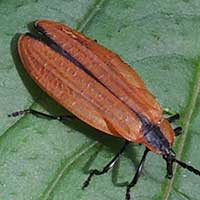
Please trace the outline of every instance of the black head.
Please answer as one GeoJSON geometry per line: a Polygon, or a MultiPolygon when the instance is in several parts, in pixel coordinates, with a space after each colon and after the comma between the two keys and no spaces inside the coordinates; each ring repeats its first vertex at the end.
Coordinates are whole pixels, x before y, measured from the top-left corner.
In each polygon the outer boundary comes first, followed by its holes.
{"type": "Polygon", "coordinates": [[[176,159],[176,155],[174,151],[172,149],[167,139],[161,131],[159,127],[159,126],[149,123],[143,123],[144,131],[144,137],[151,146],[152,146],[162,153],[163,157],[166,161],[167,167],[167,173],[166,177],[170,179],[173,175],[173,163],[175,162],[182,167],[200,176],[200,171],[189,165],[183,162],[176,159]]]}
{"type": "Polygon", "coordinates": [[[171,155],[174,153],[171,150],[171,146],[168,141],[167,139],[161,131],[159,126],[150,123],[146,123],[148,124],[143,125],[144,129],[144,137],[148,143],[158,151],[160,152],[164,155],[171,155]]]}

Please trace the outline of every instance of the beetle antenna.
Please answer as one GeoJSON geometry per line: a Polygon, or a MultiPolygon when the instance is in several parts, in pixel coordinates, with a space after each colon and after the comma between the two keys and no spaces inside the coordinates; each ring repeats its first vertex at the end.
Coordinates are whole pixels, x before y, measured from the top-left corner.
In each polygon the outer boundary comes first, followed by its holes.
{"type": "Polygon", "coordinates": [[[175,159],[174,158],[174,162],[178,163],[180,166],[190,171],[190,172],[194,172],[193,173],[200,176],[200,170],[195,169],[194,167],[183,162],[179,160],[175,159]]]}

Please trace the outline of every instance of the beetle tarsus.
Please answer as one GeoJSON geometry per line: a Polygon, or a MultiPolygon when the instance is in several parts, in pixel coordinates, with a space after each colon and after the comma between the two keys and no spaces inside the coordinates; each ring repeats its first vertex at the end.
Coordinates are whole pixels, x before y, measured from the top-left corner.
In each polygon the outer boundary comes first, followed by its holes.
{"type": "Polygon", "coordinates": [[[74,119],[75,117],[70,115],[56,116],[51,115],[41,112],[31,109],[24,109],[26,110],[22,110],[20,111],[14,112],[8,115],[8,117],[16,117],[20,115],[29,114],[31,114],[37,117],[41,117],[45,118],[50,119],[61,121],[63,122],[68,121],[71,119],[74,119]]]}
{"type": "Polygon", "coordinates": [[[125,150],[127,146],[129,143],[130,142],[126,141],[120,150],[110,162],[100,171],[96,169],[92,170],[89,175],[85,182],[83,184],[82,189],[85,189],[90,183],[93,177],[96,175],[96,176],[101,175],[106,173],[114,167],[114,166],[120,158],[122,154],[125,150]]]}
{"type": "Polygon", "coordinates": [[[30,113],[30,109],[25,109],[27,110],[22,110],[14,112],[10,114],[8,114],[8,117],[15,117],[29,113],[30,113]]]}
{"type": "Polygon", "coordinates": [[[82,188],[83,190],[87,187],[88,187],[91,181],[93,176],[97,175],[101,175],[109,171],[110,168],[106,168],[106,167],[101,171],[100,171],[96,169],[92,170],[89,175],[87,179],[83,184],[82,188]]]}
{"type": "Polygon", "coordinates": [[[88,187],[90,183],[93,176],[96,175],[101,175],[101,172],[95,169],[96,170],[92,170],[90,173],[90,174],[87,179],[83,184],[82,188],[83,190],[87,187],[88,187]]]}

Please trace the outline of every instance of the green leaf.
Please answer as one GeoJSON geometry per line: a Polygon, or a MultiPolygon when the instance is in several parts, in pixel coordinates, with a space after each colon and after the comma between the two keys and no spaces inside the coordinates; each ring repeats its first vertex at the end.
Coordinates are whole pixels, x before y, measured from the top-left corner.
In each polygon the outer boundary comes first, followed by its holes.
{"type": "MultiPolygon", "coordinates": [[[[145,147],[131,144],[120,163],[110,172],[106,175],[94,178],[91,184],[85,191],[81,191],[82,184],[87,177],[90,169],[95,168],[101,169],[104,165],[110,161],[124,142],[118,138],[111,137],[97,131],[78,120],[68,122],[64,124],[56,121],[50,121],[29,115],[15,118],[8,118],[7,114],[32,107],[38,110],[55,115],[62,114],[67,114],[67,112],[46,95],[30,78],[21,65],[16,48],[17,34],[29,31],[27,25],[37,19],[46,18],[64,23],[80,31],[116,52],[127,62],[133,66],[144,80],[150,90],[157,98],[161,105],[175,112],[181,113],[181,120],[179,124],[183,126],[184,134],[178,137],[174,148],[178,158],[200,169],[199,143],[200,139],[200,98],[199,94],[200,86],[200,27],[200,2],[193,0],[170,0],[164,1],[126,0],[122,1],[86,0],[51,1],[45,0],[39,1],[21,0],[17,1],[1,0],[0,6],[0,101],[0,199],[7,200],[25,200],[29,199],[38,200],[54,200],[75,199],[88,200],[92,199],[99,200],[120,200],[125,198],[126,183],[132,179],[145,147]]],[[[165,180],[166,168],[165,163],[161,156],[150,153],[145,164],[143,175],[136,186],[132,191],[135,200],[161,200],[198,200],[200,195],[199,185],[200,181],[199,177],[179,167],[175,167],[175,174],[172,180],[165,180]]]]}

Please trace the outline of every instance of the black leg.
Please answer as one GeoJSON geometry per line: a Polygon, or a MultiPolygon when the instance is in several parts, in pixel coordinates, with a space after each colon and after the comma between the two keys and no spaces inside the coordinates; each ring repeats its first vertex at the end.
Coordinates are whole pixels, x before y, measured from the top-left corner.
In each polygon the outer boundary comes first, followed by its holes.
{"type": "Polygon", "coordinates": [[[166,159],[167,165],[167,173],[166,177],[169,179],[171,179],[173,176],[173,160],[171,159],[166,159]]]}
{"type": "Polygon", "coordinates": [[[175,152],[171,149],[170,148],[170,153],[163,155],[163,159],[167,160],[166,161],[167,169],[167,173],[166,177],[169,179],[171,179],[173,176],[173,165],[175,157],[175,152]]]}
{"type": "Polygon", "coordinates": [[[101,175],[106,173],[111,169],[112,169],[117,162],[120,158],[122,154],[126,148],[129,142],[127,140],[122,147],[121,149],[109,163],[100,171],[96,169],[92,170],[89,175],[87,179],[83,184],[82,189],[85,189],[90,183],[92,178],[95,176],[101,175]]]}
{"type": "Polygon", "coordinates": [[[130,192],[131,188],[134,187],[138,180],[141,175],[141,173],[143,169],[145,160],[147,155],[149,151],[149,150],[150,149],[146,148],[143,155],[139,165],[137,169],[136,173],[131,182],[128,184],[126,192],[126,200],[130,200],[131,199],[130,192]]]}
{"type": "Polygon", "coordinates": [[[197,169],[192,166],[185,163],[176,159],[174,159],[174,162],[178,163],[180,166],[190,171],[191,172],[192,172],[197,175],[200,176],[200,170],[197,169]]]}
{"type": "Polygon", "coordinates": [[[27,109],[25,110],[14,112],[8,115],[8,117],[14,117],[25,114],[31,114],[38,117],[42,117],[44,118],[56,120],[64,122],[65,121],[67,121],[71,119],[75,118],[75,116],[69,116],[71,115],[63,116],[55,116],[49,115],[45,113],[40,112],[32,109],[27,109]]]}
{"type": "MultiPolygon", "coordinates": [[[[168,118],[166,119],[171,123],[179,119],[180,117],[180,115],[178,114],[176,114],[168,118]]],[[[180,127],[178,127],[174,129],[175,135],[176,136],[180,136],[178,135],[182,134],[182,128],[180,127]]]]}
{"type": "Polygon", "coordinates": [[[180,127],[178,127],[174,129],[175,135],[176,136],[178,136],[182,134],[182,128],[180,127]]]}
{"type": "Polygon", "coordinates": [[[178,114],[176,114],[166,119],[170,122],[170,123],[175,121],[179,119],[180,117],[180,115],[178,114]]]}

